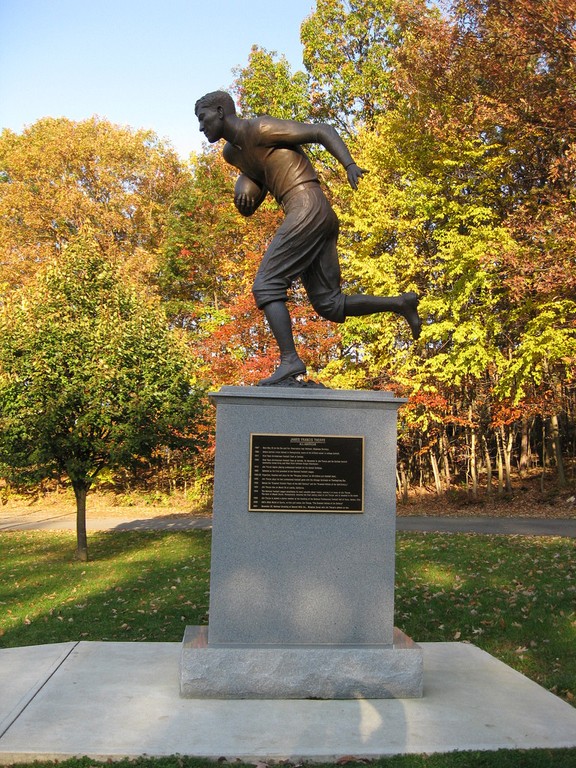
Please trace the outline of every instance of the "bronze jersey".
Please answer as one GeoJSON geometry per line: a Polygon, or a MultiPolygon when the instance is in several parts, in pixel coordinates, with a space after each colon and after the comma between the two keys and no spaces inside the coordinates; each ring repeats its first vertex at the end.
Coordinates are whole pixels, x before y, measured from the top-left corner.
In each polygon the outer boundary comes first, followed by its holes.
{"type": "Polygon", "coordinates": [[[227,142],[222,153],[226,161],[237,168],[247,176],[265,186],[279,203],[294,188],[301,184],[318,181],[318,178],[311,163],[301,146],[290,141],[290,128],[291,122],[265,116],[243,121],[243,130],[234,143],[227,142]]]}

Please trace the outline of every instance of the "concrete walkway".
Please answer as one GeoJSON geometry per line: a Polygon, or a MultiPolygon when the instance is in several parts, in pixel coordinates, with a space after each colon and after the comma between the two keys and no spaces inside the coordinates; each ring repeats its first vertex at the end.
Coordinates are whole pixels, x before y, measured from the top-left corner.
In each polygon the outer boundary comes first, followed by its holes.
{"type": "Polygon", "coordinates": [[[73,642],[51,645],[0,650],[0,764],[46,760],[60,760],[83,755],[104,761],[123,757],[185,755],[217,759],[221,757],[246,761],[335,761],[350,756],[369,758],[398,754],[482,750],[576,747],[576,709],[480,649],[464,643],[424,643],[424,697],[416,699],[280,700],[181,699],[179,693],[180,643],[73,642]]]}
{"type": "MultiPolygon", "coordinates": [[[[398,516],[397,521],[397,531],[496,534],[511,535],[576,537],[576,518],[571,519],[503,517],[452,517],[398,516]]],[[[135,515],[121,518],[88,518],[87,526],[89,531],[166,530],[178,531],[210,528],[212,524],[211,517],[193,517],[185,515],[159,515],[152,517],[139,518],[135,515]]],[[[76,520],[73,513],[55,515],[45,514],[4,514],[0,509],[0,531],[31,530],[75,530],[76,520]]]]}

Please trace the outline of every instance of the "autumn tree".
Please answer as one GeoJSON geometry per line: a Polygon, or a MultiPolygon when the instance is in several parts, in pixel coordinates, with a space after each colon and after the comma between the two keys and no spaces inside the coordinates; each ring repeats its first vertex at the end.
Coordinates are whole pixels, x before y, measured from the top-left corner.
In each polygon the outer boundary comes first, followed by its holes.
{"type": "MultiPolygon", "coordinates": [[[[323,370],[326,382],[339,386],[390,388],[411,397],[401,441],[410,456],[417,456],[422,479],[422,457],[428,458],[439,490],[465,477],[477,488],[479,464],[491,475],[493,462],[505,488],[515,442],[528,419],[547,421],[554,444],[567,446],[574,413],[575,326],[574,281],[574,47],[575,9],[573,0],[508,3],[498,0],[462,0],[441,14],[435,6],[414,0],[321,0],[302,26],[310,118],[330,121],[343,131],[359,164],[371,170],[354,195],[328,164],[321,170],[342,224],[340,243],[345,288],[383,295],[413,288],[423,294],[421,309],[427,320],[420,343],[411,345],[402,324],[389,317],[349,319],[339,331],[341,342],[323,370]]],[[[245,103],[263,110],[261,88],[250,94],[251,73],[246,71],[239,91],[245,103]]],[[[257,63],[274,77],[275,61],[260,55],[257,63]]],[[[266,81],[266,72],[253,72],[255,86],[266,81]]],[[[559,471],[562,451],[554,450],[559,471]]],[[[276,90],[272,107],[279,110],[276,90]]]]}
{"type": "Polygon", "coordinates": [[[194,428],[201,414],[201,388],[195,376],[189,349],[177,332],[170,331],[160,305],[117,268],[101,250],[96,234],[85,231],[63,248],[59,258],[46,263],[34,280],[10,295],[0,309],[0,474],[11,483],[31,486],[48,477],[69,477],[77,503],[77,550],[79,559],[87,560],[86,496],[99,473],[105,468],[128,468],[148,461],[158,446],[180,447],[193,452],[198,446],[194,428]]]}
{"type": "MultiPolygon", "coordinates": [[[[489,380],[497,456],[503,443],[510,445],[518,424],[518,406],[523,414],[522,431],[530,417],[548,421],[553,434],[558,420],[564,418],[564,440],[569,439],[567,416],[576,352],[575,348],[573,162],[576,133],[576,101],[574,97],[576,6],[573,2],[538,2],[523,0],[513,5],[495,0],[488,2],[465,1],[453,3],[451,22],[423,23],[420,36],[398,51],[398,86],[405,92],[409,121],[422,135],[421,146],[432,146],[440,159],[451,144],[455,150],[445,178],[460,178],[460,192],[443,198],[476,215],[476,226],[470,217],[454,228],[448,208],[434,223],[434,244],[443,263],[448,255],[453,279],[443,266],[434,273],[445,276],[438,286],[436,320],[447,320],[456,305],[452,299],[442,311],[441,300],[465,284],[477,285],[463,306],[468,318],[484,305],[487,311],[474,336],[482,343],[470,346],[470,358],[476,365],[479,358],[473,351],[488,353],[483,377],[476,370],[475,381],[489,380]],[[471,260],[478,231],[478,211],[483,209],[483,230],[489,239],[471,260]],[[478,278],[488,278],[489,294],[478,291],[478,278]],[[470,165],[470,147],[477,159],[470,165]]],[[[454,365],[445,367],[448,358],[458,366],[454,335],[448,336],[438,322],[443,354],[433,364],[453,381],[454,365]]],[[[562,480],[562,456],[556,440],[555,459],[562,480]]],[[[454,323],[461,337],[467,324],[454,323]]]]}
{"type": "MultiPolygon", "coordinates": [[[[433,323],[425,329],[421,346],[406,351],[378,318],[356,328],[367,385],[395,386],[425,407],[413,424],[425,441],[417,450],[428,450],[434,473],[451,446],[465,456],[471,476],[480,450],[486,465],[495,459],[502,474],[509,474],[512,449],[520,428],[520,415],[549,420],[551,435],[569,406],[575,359],[573,233],[571,168],[574,140],[573,68],[569,65],[575,19],[573,3],[470,3],[458,3],[454,20],[424,13],[389,57],[394,63],[393,81],[402,98],[356,138],[360,162],[373,171],[344,210],[344,252],[347,275],[358,276],[373,291],[398,286],[400,276],[411,276],[425,297],[421,307],[433,323]],[[538,32],[542,18],[547,33],[538,32]]],[[[562,474],[561,450],[553,450],[560,478],[562,474]]],[[[565,420],[564,441],[569,440],[569,425],[565,420]]]]}
{"type": "Polygon", "coordinates": [[[159,140],[151,131],[137,130],[116,126],[103,119],[95,117],[78,123],[67,119],[43,118],[19,134],[6,129],[0,135],[0,284],[8,288],[21,286],[33,275],[39,264],[59,255],[84,227],[90,226],[102,249],[121,262],[129,261],[133,272],[154,271],[154,256],[162,241],[163,229],[173,195],[180,189],[186,178],[186,171],[172,149],[159,140]]]}

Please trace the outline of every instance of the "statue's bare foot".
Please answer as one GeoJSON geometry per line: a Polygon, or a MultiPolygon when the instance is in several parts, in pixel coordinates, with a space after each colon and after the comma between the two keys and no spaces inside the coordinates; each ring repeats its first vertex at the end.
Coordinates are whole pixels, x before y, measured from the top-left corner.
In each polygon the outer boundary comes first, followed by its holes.
{"type": "Polygon", "coordinates": [[[281,382],[289,378],[304,375],[306,374],[306,367],[297,354],[283,357],[279,366],[271,376],[258,382],[258,386],[270,386],[281,382]]]}
{"type": "Polygon", "coordinates": [[[399,313],[406,319],[411,329],[414,340],[420,337],[422,325],[421,319],[418,313],[419,296],[414,292],[402,293],[401,296],[402,308],[399,313]]]}

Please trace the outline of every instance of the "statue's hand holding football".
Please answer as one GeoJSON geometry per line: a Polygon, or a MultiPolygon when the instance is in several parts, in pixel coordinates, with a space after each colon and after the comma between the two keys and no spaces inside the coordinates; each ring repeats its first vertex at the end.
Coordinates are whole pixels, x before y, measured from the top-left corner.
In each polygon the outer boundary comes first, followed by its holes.
{"type": "Polygon", "coordinates": [[[267,192],[266,188],[262,186],[248,176],[241,174],[237,179],[234,190],[234,202],[237,209],[243,216],[251,216],[258,208],[264,199],[267,192]]]}

